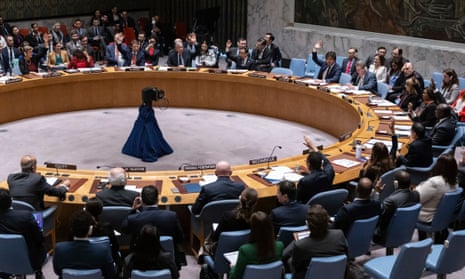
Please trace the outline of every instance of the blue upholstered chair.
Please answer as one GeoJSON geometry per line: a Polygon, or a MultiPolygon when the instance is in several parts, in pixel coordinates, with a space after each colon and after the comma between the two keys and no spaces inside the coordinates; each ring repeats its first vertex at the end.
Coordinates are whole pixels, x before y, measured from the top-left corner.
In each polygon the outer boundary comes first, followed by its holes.
{"type": "Polygon", "coordinates": [[[206,237],[211,230],[213,223],[219,223],[222,217],[224,212],[232,210],[237,207],[239,203],[239,199],[231,199],[227,200],[214,201],[207,203],[202,209],[200,214],[196,215],[192,213],[192,206],[188,206],[188,210],[190,211],[191,221],[191,227],[190,242],[194,253],[198,253],[194,248],[194,237],[196,237],[202,246],[206,237]]]}
{"type": "Polygon", "coordinates": [[[319,193],[313,196],[306,204],[310,206],[315,204],[319,204],[323,206],[327,211],[330,216],[334,216],[337,212],[343,205],[344,202],[347,198],[349,193],[347,189],[336,189],[319,193]]]}
{"type": "Polygon", "coordinates": [[[451,233],[448,238],[446,244],[436,245],[432,245],[432,251],[426,260],[426,267],[428,270],[438,274],[438,278],[446,278],[446,274],[454,272],[459,270],[465,267],[465,230],[459,230],[451,233]]]}
{"type": "MultiPolygon", "coordinates": [[[[318,73],[320,69],[320,65],[319,67],[312,59],[312,54],[311,52],[308,56],[306,66],[305,75],[306,77],[317,78],[318,73]]],[[[318,58],[320,59],[324,59],[324,57],[322,54],[318,54],[318,58]]]]}
{"type": "MultiPolygon", "coordinates": [[[[131,211],[131,207],[125,206],[104,206],[101,214],[99,219],[103,222],[108,222],[116,231],[121,232],[121,226],[123,222],[127,217],[130,211],[131,211]]],[[[131,235],[127,234],[121,233],[121,235],[117,236],[118,242],[120,246],[120,249],[128,249],[131,241],[131,235]]]]}
{"type": "Polygon", "coordinates": [[[432,146],[433,150],[433,155],[438,157],[443,154],[447,153],[453,150],[460,140],[465,136],[464,129],[465,127],[461,126],[457,126],[455,132],[455,134],[449,145],[442,146],[438,145],[434,145],[432,146]]]}
{"type": "Polygon", "coordinates": [[[175,261],[175,253],[174,242],[172,236],[160,236],[160,242],[161,246],[165,251],[170,253],[172,259],[174,263],[175,261]]]}
{"type": "Polygon", "coordinates": [[[381,98],[385,99],[389,91],[389,87],[386,83],[377,81],[377,96],[381,97],[381,98]]]}
{"type": "Polygon", "coordinates": [[[18,234],[0,234],[0,272],[11,274],[14,274],[18,276],[24,276],[30,274],[34,274],[34,270],[30,262],[26,242],[23,236],[18,234]]]}
{"type": "Polygon", "coordinates": [[[339,256],[323,257],[313,257],[311,260],[304,279],[325,279],[329,278],[334,279],[343,279],[345,274],[346,267],[347,261],[347,255],[337,255],[339,256]]]}
{"type": "Polygon", "coordinates": [[[460,196],[462,192],[462,188],[458,188],[454,191],[444,193],[440,201],[439,202],[431,224],[427,224],[419,221],[416,224],[416,228],[422,231],[432,233],[439,232],[443,230],[448,228],[449,223],[452,221],[454,212],[459,200],[460,196]]]}
{"type": "Polygon", "coordinates": [[[349,74],[345,73],[341,73],[340,79],[339,80],[339,84],[344,85],[345,85],[349,83],[351,83],[352,76],[349,74]]]}
{"type": "Polygon", "coordinates": [[[278,67],[274,67],[271,71],[272,74],[278,74],[291,76],[293,75],[293,71],[292,70],[288,68],[278,67]]]}
{"type": "Polygon", "coordinates": [[[384,246],[386,247],[386,255],[393,255],[393,249],[411,241],[412,237],[421,207],[421,204],[416,204],[408,207],[397,208],[388,225],[386,233],[386,242],[384,246]]]}
{"type": "Polygon", "coordinates": [[[274,279],[280,279],[282,278],[283,270],[283,264],[281,260],[279,260],[274,262],[265,264],[247,265],[245,269],[244,273],[242,277],[244,279],[255,279],[259,278],[274,279]]]}
{"type": "Polygon", "coordinates": [[[293,75],[297,76],[302,77],[305,75],[306,62],[305,59],[295,58],[291,58],[290,64],[289,68],[293,71],[293,75]]]}
{"type": "Polygon", "coordinates": [[[382,174],[380,178],[381,180],[381,184],[384,185],[383,191],[379,194],[379,200],[382,202],[385,198],[391,194],[396,190],[394,184],[394,176],[398,171],[407,169],[404,167],[406,166],[400,166],[400,167],[393,169],[382,174]]]}
{"type": "Polygon", "coordinates": [[[428,179],[431,175],[431,173],[433,169],[437,162],[438,158],[435,157],[429,167],[406,167],[406,170],[410,173],[411,179],[411,184],[415,185],[419,185],[422,182],[428,179]]]}
{"type": "Polygon", "coordinates": [[[379,217],[380,216],[376,216],[369,218],[356,220],[351,226],[348,231],[346,236],[348,244],[349,258],[352,259],[369,252],[371,242],[379,217]]]}
{"type": "Polygon", "coordinates": [[[435,85],[437,90],[441,90],[443,77],[443,73],[441,72],[433,72],[432,77],[433,81],[434,79],[435,85]]]}
{"type": "Polygon", "coordinates": [[[216,273],[221,274],[229,273],[230,269],[230,265],[225,258],[224,255],[226,253],[238,250],[241,245],[248,243],[249,240],[250,230],[243,230],[239,231],[221,232],[218,242],[217,248],[213,257],[209,255],[205,256],[204,260],[208,267],[216,273]]]}
{"type": "Polygon", "coordinates": [[[164,269],[160,270],[149,270],[145,271],[137,270],[133,270],[131,274],[131,279],[171,279],[171,273],[169,269],[164,269]]]}
{"type": "Polygon", "coordinates": [[[277,240],[283,242],[284,246],[285,247],[294,240],[294,238],[293,234],[296,232],[298,232],[308,230],[308,227],[305,225],[301,225],[303,226],[288,226],[280,227],[280,229],[277,236],[277,240]]]}
{"type": "Polygon", "coordinates": [[[365,263],[364,266],[365,272],[375,279],[393,279],[397,278],[408,279],[416,279],[420,278],[425,266],[426,259],[432,244],[432,239],[428,238],[422,241],[407,243],[402,246],[398,255],[384,256],[372,259],[365,263]]]}
{"type": "MultiPolygon", "coordinates": [[[[43,222],[43,227],[42,229],[44,237],[51,237],[51,249],[47,252],[52,253],[56,242],[55,218],[57,206],[51,206],[40,212],[42,216],[43,222]]],[[[36,211],[33,206],[26,202],[16,200],[12,200],[12,205],[13,209],[24,210],[31,211],[31,213],[36,211]]]]}
{"type": "Polygon", "coordinates": [[[102,273],[100,269],[63,269],[62,272],[62,278],[65,279],[96,279],[103,278],[102,273]]]}

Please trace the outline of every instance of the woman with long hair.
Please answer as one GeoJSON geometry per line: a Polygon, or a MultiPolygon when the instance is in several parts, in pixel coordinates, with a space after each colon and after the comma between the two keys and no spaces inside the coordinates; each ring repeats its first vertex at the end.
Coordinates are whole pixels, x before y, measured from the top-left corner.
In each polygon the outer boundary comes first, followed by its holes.
{"type": "Polygon", "coordinates": [[[436,107],[438,103],[436,93],[434,87],[428,87],[423,90],[422,98],[423,102],[414,110],[412,105],[408,104],[408,113],[410,117],[413,121],[420,122],[425,127],[433,127],[437,121],[435,113],[436,107]]]}
{"type": "Polygon", "coordinates": [[[160,237],[157,228],[150,224],[146,224],[142,228],[138,237],[137,238],[135,247],[133,252],[126,257],[123,269],[123,279],[127,279],[130,278],[132,270],[139,270],[144,271],[149,270],[170,269],[172,279],[179,278],[179,273],[176,265],[172,259],[171,255],[163,250],[160,243],[160,237]]]}
{"type": "Polygon", "coordinates": [[[404,89],[402,93],[399,97],[399,101],[398,105],[402,110],[407,112],[410,102],[412,105],[412,109],[415,109],[420,105],[421,101],[420,92],[417,91],[418,86],[419,84],[418,80],[414,77],[412,77],[406,80],[404,89]]]}
{"type": "Polygon", "coordinates": [[[384,56],[379,55],[375,55],[374,57],[373,64],[371,64],[368,71],[374,73],[378,82],[386,82],[387,74],[387,70],[385,64],[385,60],[384,56]]]}
{"type": "MultiPolygon", "coordinates": [[[[419,216],[419,221],[425,223],[431,223],[436,212],[438,204],[444,193],[448,192],[455,191],[457,187],[457,177],[458,169],[456,161],[452,154],[445,154],[440,156],[432,172],[432,177],[421,183],[414,189],[419,193],[420,201],[422,205],[419,216]]],[[[447,229],[441,232],[435,233],[435,243],[442,243],[447,237],[447,229]]],[[[426,238],[426,232],[418,231],[420,240],[426,238]]]]}
{"type": "Polygon", "coordinates": [[[220,221],[217,228],[206,240],[204,245],[204,249],[203,253],[211,255],[215,254],[216,247],[219,237],[222,232],[229,231],[233,231],[250,229],[250,220],[251,216],[254,211],[256,203],[258,200],[258,194],[256,190],[252,188],[245,188],[242,192],[239,198],[240,202],[237,208],[231,211],[225,212],[220,221]]]}
{"type": "Polygon", "coordinates": [[[443,83],[441,89],[441,94],[444,98],[447,104],[451,105],[455,102],[459,94],[459,82],[457,74],[455,70],[450,68],[443,70],[443,83]]]}
{"type": "Polygon", "coordinates": [[[274,229],[271,220],[267,214],[261,211],[257,211],[251,215],[251,231],[249,243],[242,245],[239,249],[236,265],[231,270],[229,278],[232,279],[237,279],[242,278],[245,269],[248,264],[264,264],[279,260],[281,260],[282,254],[284,247],[283,243],[275,240],[274,229]]]}

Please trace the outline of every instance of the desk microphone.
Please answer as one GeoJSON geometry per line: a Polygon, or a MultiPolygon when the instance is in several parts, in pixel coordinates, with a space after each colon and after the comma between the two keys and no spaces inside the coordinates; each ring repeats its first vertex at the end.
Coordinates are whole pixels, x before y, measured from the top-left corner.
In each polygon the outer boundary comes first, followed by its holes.
{"type": "Polygon", "coordinates": [[[46,167],[50,167],[48,166],[50,165],[55,168],[56,171],[55,176],[60,176],[58,169],[58,168],[57,164],[46,161],[45,160],[44,165],[46,165],[46,167]]]}
{"type": "Polygon", "coordinates": [[[192,166],[192,164],[188,163],[182,163],[178,168],[178,170],[184,170],[182,169],[186,166],[192,166]]]}
{"type": "MultiPolygon", "coordinates": [[[[276,149],[277,148],[282,149],[282,146],[278,145],[275,145],[272,150],[269,156],[270,159],[271,159],[271,158],[273,155],[276,149]]],[[[269,161],[268,159],[267,169],[268,169],[272,168],[270,166],[270,160],[269,161]]]]}

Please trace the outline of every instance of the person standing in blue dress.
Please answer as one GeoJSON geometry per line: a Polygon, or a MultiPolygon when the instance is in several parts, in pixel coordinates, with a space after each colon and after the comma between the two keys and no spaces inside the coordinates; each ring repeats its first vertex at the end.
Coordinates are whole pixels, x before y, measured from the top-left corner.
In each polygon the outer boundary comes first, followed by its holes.
{"type": "Polygon", "coordinates": [[[122,152],[128,155],[140,158],[144,161],[149,162],[153,162],[157,161],[159,157],[172,153],[173,150],[164,138],[156,120],[154,110],[152,106],[152,101],[156,101],[164,97],[164,91],[157,88],[144,88],[142,91],[142,104],[139,108],[139,114],[134,124],[134,126],[126,142],[123,147],[122,152]]]}

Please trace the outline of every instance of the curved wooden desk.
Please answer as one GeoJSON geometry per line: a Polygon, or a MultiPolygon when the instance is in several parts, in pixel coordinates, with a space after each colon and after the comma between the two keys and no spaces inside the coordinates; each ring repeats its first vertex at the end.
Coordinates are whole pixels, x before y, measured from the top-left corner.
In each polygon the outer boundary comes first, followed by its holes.
{"type": "MultiPolygon", "coordinates": [[[[345,152],[352,152],[351,142],[355,139],[369,139],[374,137],[380,121],[370,108],[351,98],[342,98],[337,94],[326,93],[312,88],[270,79],[250,78],[245,74],[215,74],[203,72],[115,72],[112,67],[108,72],[96,74],[65,74],[59,77],[25,80],[21,82],[0,86],[0,123],[41,115],[80,110],[115,107],[134,107],[140,104],[141,89],[145,87],[158,87],[165,90],[170,107],[183,107],[235,111],[255,114],[284,119],[317,128],[337,137],[347,134],[352,134],[347,139],[324,149],[324,153],[330,156],[336,156],[345,152]]],[[[141,176],[145,184],[162,183],[160,205],[191,204],[198,194],[181,194],[170,191],[174,186],[172,180],[179,176],[198,176],[201,172],[165,171],[130,175],[141,176]]],[[[78,170],[68,172],[71,178],[81,179],[79,188],[67,196],[66,203],[82,203],[89,197],[95,195],[91,191],[95,179],[108,175],[103,171],[78,170]]],[[[275,195],[275,187],[268,186],[250,177],[251,172],[267,164],[251,166],[247,165],[235,166],[233,174],[237,176],[246,184],[257,189],[261,198],[275,195]]],[[[285,165],[293,168],[297,165],[305,166],[305,155],[298,155],[280,160],[272,165],[285,165]]],[[[359,171],[359,166],[336,174],[335,184],[357,178],[359,171]]],[[[54,169],[39,168],[39,171],[54,173],[54,169]]],[[[47,197],[48,202],[57,202],[55,198],[47,197]]],[[[0,186],[7,186],[4,181],[0,186]]]]}

